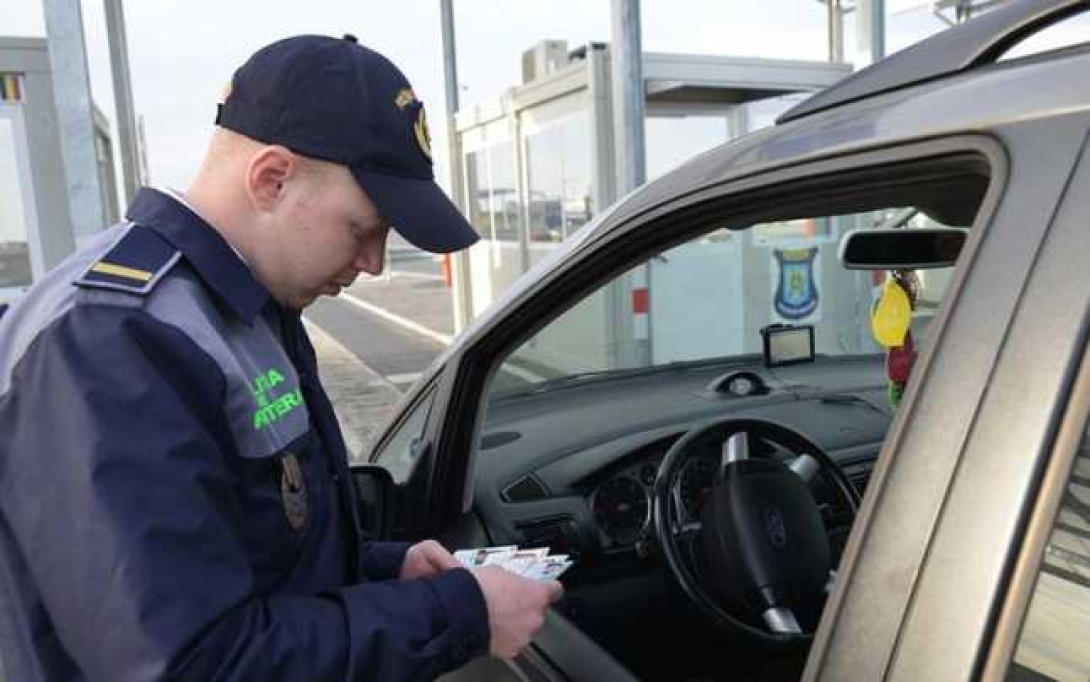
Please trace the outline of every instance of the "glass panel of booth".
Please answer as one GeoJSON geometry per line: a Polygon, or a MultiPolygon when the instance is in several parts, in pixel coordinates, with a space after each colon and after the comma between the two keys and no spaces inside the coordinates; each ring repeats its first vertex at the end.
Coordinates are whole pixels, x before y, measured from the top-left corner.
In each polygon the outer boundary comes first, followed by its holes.
{"type": "Polygon", "coordinates": [[[467,215],[483,241],[469,249],[470,273],[470,288],[473,310],[485,310],[493,299],[524,272],[525,266],[520,235],[523,223],[522,193],[519,185],[515,142],[512,134],[513,119],[506,114],[461,133],[464,179],[463,196],[467,215]]]}
{"type": "MultiPolygon", "coordinates": [[[[602,116],[586,89],[575,89],[560,96],[538,101],[516,98],[505,99],[501,107],[479,110],[477,123],[460,131],[464,173],[463,197],[468,216],[483,241],[470,250],[470,286],[473,310],[483,310],[522,274],[601,211],[598,200],[606,201],[597,185],[600,175],[613,172],[613,159],[595,159],[604,150],[599,139],[611,122],[595,119],[602,116]]],[[[725,103],[648,103],[646,118],[647,178],[654,178],[693,157],[748,132],[773,123],[775,117],[807,95],[793,94],[733,106],[725,103]]],[[[639,282],[630,285],[619,282],[617,297],[628,297],[627,288],[639,288],[639,282]]]]}
{"type": "Polygon", "coordinates": [[[730,125],[726,113],[686,114],[650,109],[645,121],[646,176],[648,180],[655,179],[696,155],[725,143],[730,139],[730,125]]]}
{"type": "Polygon", "coordinates": [[[504,118],[463,135],[465,191],[467,212],[473,225],[483,239],[488,240],[518,243],[521,220],[521,204],[516,180],[517,174],[514,143],[510,136],[508,119],[504,118]]]}
{"type": "Polygon", "coordinates": [[[757,100],[733,106],[702,104],[668,105],[648,105],[645,120],[646,158],[646,175],[648,180],[654,179],[698,155],[743,135],[774,124],[776,117],[807,97],[810,93],[792,93],[786,95],[757,100]]]}
{"type": "Polygon", "coordinates": [[[492,239],[499,241],[517,243],[519,239],[519,231],[521,223],[521,207],[516,180],[515,149],[513,141],[508,139],[496,143],[488,148],[489,159],[490,189],[488,208],[492,224],[492,239]]]}
{"type": "Polygon", "coordinates": [[[541,247],[534,249],[535,244],[555,245],[589,221],[596,210],[592,203],[592,173],[590,117],[586,111],[580,111],[550,121],[524,134],[526,173],[529,191],[528,240],[531,245],[531,266],[536,260],[534,252],[542,253],[541,247]]]}
{"type": "Polygon", "coordinates": [[[32,282],[33,274],[30,245],[31,217],[27,194],[30,169],[26,159],[21,122],[14,107],[0,106],[0,301],[6,300],[32,282]]]}

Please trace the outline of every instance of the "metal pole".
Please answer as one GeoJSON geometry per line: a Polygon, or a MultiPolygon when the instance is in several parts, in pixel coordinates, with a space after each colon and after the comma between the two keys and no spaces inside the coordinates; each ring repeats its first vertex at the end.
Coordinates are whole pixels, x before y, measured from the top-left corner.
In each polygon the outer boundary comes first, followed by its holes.
{"type": "MultiPolygon", "coordinates": [[[[614,139],[617,146],[617,194],[622,197],[644,183],[646,179],[645,131],[644,120],[645,106],[639,0],[612,0],[611,80],[614,139]]],[[[631,321],[633,336],[632,348],[638,365],[648,365],[653,361],[652,338],[652,318],[649,305],[638,310],[634,303],[627,315],[631,321]]],[[[652,274],[650,264],[634,268],[629,275],[630,301],[648,301],[652,291],[652,274]]]]}
{"type": "Polygon", "coordinates": [[[844,59],[843,30],[844,15],[841,0],[827,0],[828,14],[829,61],[832,63],[843,63],[844,59]]]}
{"type": "Polygon", "coordinates": [[[827,16],[827,31],[828,53],[828,61],[835,64],[835,39],[834,35],[835,31],[834,26],[834,0],[826,0],[827,16]]]}
{"type": "Polygon", "coordinates": [[[151,180],[150,171],[147,158],[147,146],[144,119],[142,115],[137,117],[137,127],[138,171],[137,175],[139,183],[143,185],[151,185],[151,180]]]}
{"type": "MultiPolygon", "coordinates": [[[[460,139],[457,130],[456,117],[459,106],[454,18],[452,0],[440,0],[445,89],[450,189],[453,200],[464,214],[466,209],[463,193],[463,177],[460,139]]],[[[452,287],[454,324],[456,333],[469,325],[473,316],[472,306],[469,255],[466,250],[452,256],[452,287]]]]}
{"type": "Polygon", "coordinates": [[[972,17],[972,3],[968,0],[960,0],[957,4],[955,10],[956,20],[958,24],[968,20],[972,17]]]}
{"type": "Polygon", "coordinates": [[[642,54],[639,0],[611,0],[612,10],[612,34],[611,67],[615,140],[618,144],[618,195],[623,196],[642,184],[646,178],[644,126],[645,99],[642,66],[642,54]]]}
{"type": "Polygon", "coordinates": [[[872,61],[877,62],[884,58],[886,53],[885,48],[885,0],[870,0],[872,7],[870,19],[870,29],[872,33],[872,61]]]}
{"type": "Polygon", "coordinates": [[[54,95],[67,192],[66,197],[74,234],[78,245],[80,238],[106,228],[106,218],[98,168],[92,103],[81,12],[79,0],[45,0],[44,9],[48,38],[48,46],[54,81],[54,95]]]}
{"type": "Polygon", "coordinates": [[[857,9],[857,50],[855,66],[858,69],[881,60],[885,55],[885,0],[858,0],[857,9]]]}
{"type": "Polygon", "coordinates": [[[122,204],[127,205],[132,201],[142,180],[139,175],[136,122],[131,85],[124,14],[122,0],[104,0],[104,5],[107,24],[107,36],[109,44],[120,153],[122,162],[123,188],[122,204]]]}
{"type": "Polygon", "coordinates": [[[885,0],[870,0],[871,6],[871,62],[881,61],[885,56],[885,0]]]}

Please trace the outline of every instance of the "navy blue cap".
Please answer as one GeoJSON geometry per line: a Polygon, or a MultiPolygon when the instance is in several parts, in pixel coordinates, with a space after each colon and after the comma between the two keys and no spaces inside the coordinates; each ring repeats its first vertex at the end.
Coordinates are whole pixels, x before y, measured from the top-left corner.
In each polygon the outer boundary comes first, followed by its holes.
{"type": "Polygon", "coordinates": [[[257,51],[233,76],[231,87],[217,115],[216,124],[266,144],[278,144],[304,156],[345,165],[391,225],[410,243],[429,252],[446,253],[464,248],[478,241],[478,235],[434,180],[429,135],[424,108],[401,71],[380,54],[358,44],[354,35],[340,38],[306,35],[281,40],[257,51]]]}

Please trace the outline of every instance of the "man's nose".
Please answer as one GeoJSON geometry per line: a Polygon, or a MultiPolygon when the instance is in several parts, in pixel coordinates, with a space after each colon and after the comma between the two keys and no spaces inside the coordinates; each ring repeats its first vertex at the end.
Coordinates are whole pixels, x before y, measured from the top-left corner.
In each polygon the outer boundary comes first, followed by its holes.
{"type": "Polygon", "coordinates": [[[359,271],[365,272],[370,275],[376,276],[382,273],[385,263],[385,243],[366,245],[361,251],[354,264],[355,268],[359,271]]]}

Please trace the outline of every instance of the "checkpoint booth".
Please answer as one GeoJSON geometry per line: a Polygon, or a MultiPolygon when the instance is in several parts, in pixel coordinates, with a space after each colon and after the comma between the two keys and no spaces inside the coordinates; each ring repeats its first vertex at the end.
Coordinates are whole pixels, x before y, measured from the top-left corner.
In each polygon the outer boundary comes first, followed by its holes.
{"type": "MultiPolygon", "coordinates": [[[[60,141],[62,133],[58,125],[48,47],[45,39],[0,37],[0,304],[8,303],[18,296],[36,279],[72,252],[83,236],[74,234],[69,209],[68,192],[60,141]]],[[[119,212],[108,120],[95,108],[95,147],[102,198],[108,224],[117,221],[119,212]]]]}
{"type": "MultiPolygon", "coordinates": [[[[614,143],[609,48],[595,43],[569,52],[564,41],[543,41],[523,55],[523,85],[509,89],[499,100],[460,110],[456,122],[463,164],[462,206],[483,239],[468,251],[468,281],[461,281],[462,301],[472,317],[480,314],[509,286],[567,237],[616,199],[617,155],[614,143]]],[[[772,123],[779,114],[813,92],[833,84],[852,72],[848,64],[686,54],[644,53],[646,179],[651,180],[697,154],[772,123]]],[[[569,329],[585,328],[587,338],[599,338],[606,327],[615,347],[640,355],[642,363],[684,358],[698,349],[676,347],[679,336],[667,320],[679,297],[689,296],[695,280],[750,270],[736,241],[726,240],[715,249],[703,248],[667,262],[653,261],[585,301],[568,314],[580,316],[580,325],[564,325],[569,329]]],[[[596,352],[574,339],[551,339],[547,346],[571,348],[573,358],[596,352]]],[[[596,367],[614,366],[615,362],[586,356],[584,365],[596,367]]]]}

